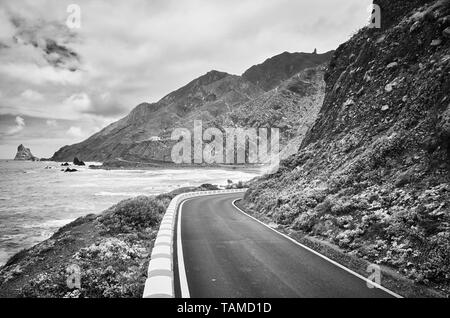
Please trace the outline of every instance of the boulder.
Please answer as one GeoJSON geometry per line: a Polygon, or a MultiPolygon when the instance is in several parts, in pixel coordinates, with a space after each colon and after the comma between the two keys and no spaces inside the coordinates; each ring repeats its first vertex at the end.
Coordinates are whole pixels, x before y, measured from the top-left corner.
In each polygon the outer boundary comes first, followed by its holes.
{"type": "Polygon", "coordinates": [[[398,63],[397,62],[393,62],[389,64],[388,64],[386,68],[389,69],[394,68],[398,66],[398,63]]]}
{"type": "Polygon", "coordinates": [[[67,168],[63,171],[66,173],[70,173],[79,171],[76,169],[67,168]]]}
{"type": "Polygon", "coordinates": [[[441,39],[436,39],[431,42],[431,46],[437,46],[441,45],[442,41],[441,39]]]}
{"type": "Polygon", "coordinates": [[[62,164],[60,165],[62,166],[67,166],[71,165],[67,162],[66,162],[62,164]]]}
{"type": "Polygon", "coordinates": [[[450,38],[450,27],[446,27],[448,28],[444,29],[443,34],[444,37],[449,38],[450,38]]]}

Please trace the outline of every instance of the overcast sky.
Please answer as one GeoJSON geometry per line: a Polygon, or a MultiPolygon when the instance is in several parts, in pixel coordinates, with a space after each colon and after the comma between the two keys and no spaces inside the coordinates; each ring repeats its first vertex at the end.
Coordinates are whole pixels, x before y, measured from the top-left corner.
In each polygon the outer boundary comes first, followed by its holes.
{"type": "Polygon", "coordinates": [[[126,115],[133,107],[142,102],[155,102],[165,95],[213,69],[241,75],[247,68],[281,52],[312,52],[316,47],[319,53],[334,49],[367,22],[367,9],[371,0],[166,0],[93,0],[89,1],[75,0],[0,0],[0,158],[12,158],[21,142],[39,157],[49,157],[63,145],[79,142],[108,124],[126,115]],[[81,28],[71,29],[66,26],[68,4],[76,3],[81,8],[81,28]]]}

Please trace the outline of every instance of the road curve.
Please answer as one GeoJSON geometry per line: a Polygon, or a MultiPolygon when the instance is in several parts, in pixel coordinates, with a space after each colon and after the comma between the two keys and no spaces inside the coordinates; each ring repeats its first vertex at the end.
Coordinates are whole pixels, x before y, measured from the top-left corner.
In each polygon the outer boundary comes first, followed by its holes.
{"type": "Polygon", "coordinates": [[[219,195],[198,197],[185,201],[180,208],[179,226],[177,232],[178,249],[181,243],[182,256],[178,252],[175,261],[176,282],[175,287],[177,297],[183,296],[180,286],[181,272],[185,272],[184,286],[188,288],[190,298],[243,298],[288,297],[292,298],[303,297],[369,297],[374,298],[394,297],[385,291],[375,288],[368,288],[365,281],[291,241],[237,210],[232,204],[235,199],[241,198],[243,194],[219,195]]]}

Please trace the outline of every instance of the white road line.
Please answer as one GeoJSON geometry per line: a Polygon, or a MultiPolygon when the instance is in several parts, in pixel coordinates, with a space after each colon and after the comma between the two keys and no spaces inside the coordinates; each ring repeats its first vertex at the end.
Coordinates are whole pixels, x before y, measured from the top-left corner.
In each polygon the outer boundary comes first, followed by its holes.
{"type": "Polygon", "coordinates": [[[178,209],[177,240],[177,252],[178,274],[180,283],[181,297],[184,298],[190,298],[189,288],[188,286],[183,254],[181,235],[181,222],[182,208],[185,202],[189,200],[184,200],[180,205],[178,209]]]}
{"type": "Polygon", "coordinates": [[[376,288],[378,288],[393,296],[397,298],[403,298],[403,297],[388,289],[372,281],[361,275],[334,261],[314,250],[302,244],[285,234],[278,231],[274,229],[252,216],[248,214],[238,207],[238,206],[234,203],[242,199],[236,199],[231,203],[236,209],[248,217],[254,220],[263,225],[269,229],[289,240],[299,246],[311,252],[338,267],[359,278],[363,280],[367,283],[370,284],[376,288]]]}

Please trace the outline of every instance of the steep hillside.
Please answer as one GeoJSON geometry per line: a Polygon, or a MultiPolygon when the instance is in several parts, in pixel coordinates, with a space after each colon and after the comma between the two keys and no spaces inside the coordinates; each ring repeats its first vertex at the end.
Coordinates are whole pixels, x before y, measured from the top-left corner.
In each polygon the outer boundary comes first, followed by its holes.
{"type": "Polygon", "coordinates": [[[314,67],[329,61],[333,53],[332,51],[323,54],[311,53],[292,53],[286,52],[268,59],[264,62],[262,64],[256,65],[248,69],[242,76],[244,78],[256,85],[265,91],[269,91],[275,88],[283,82],[301,71],[305,69],[314,67]]]}
{"type": "Polygon", "coordinates": [[[363,29],[337,49],[332,59],[326,77],[326,94],[324,104],[315,125],[308,133],[297,153],[284,161],[279,171],[254,183],[246,195],[244,205],[250,210],[265,216],[289,230],[318,237],[333,243],[352,254],[395,269],[420,284],[435,287],[450,295],[450,173],[450,51],[449,47],[450,1],[428,1],[378,0],[382,13],[382,29],[363,29]]]}
{"type": "Polygon", "coordinates": [[[169,131],[176,127],[189,127],[183,120],[190,115],[200,113],[202,118],[214,117],[228,110],[236,104],[247,102],[261,94],[262,90],[240,77],[216,71],[211,71],[165,97],[158,102],[152,104],[144,103],[137,106],[129,115],[99,132],[82,143],[64,147],[54,154],[51,160],[60,161],[72,160],[76,155],[86,161],[104,161],[109,159],[122,158],[129,160],[157,160],[166,161],[170,160],[170,151],[172,143],[164,140],[170,136],[169,131]],[[156,136],[163,140],[155,139],[156,136]]]}
{"type": "Polygon", "coordinates": [[[259,128],[263,127],[272,128],[276,127],[280,129],[280,141],[282,148],[282,153],[281,158],[285,158],[290,155],[296,152],[309,128],[313,125],[323,103],[325,92],[325,85],[324,76],[326,69],[326,64],[311,68],[309,68],[300,72],[282,83],[274,89],[265,93],[258,97],[233,109],[231,112],[224,115],[215,120],[214,125],[221,127],[252,127],[259,128]]]}

